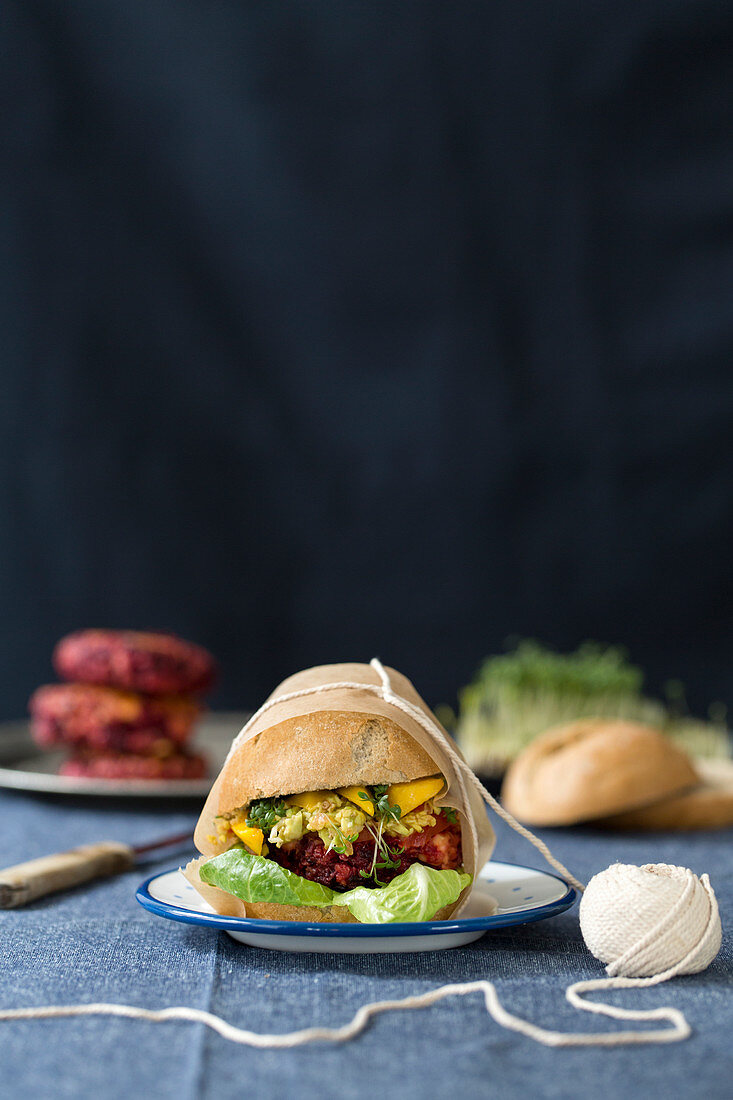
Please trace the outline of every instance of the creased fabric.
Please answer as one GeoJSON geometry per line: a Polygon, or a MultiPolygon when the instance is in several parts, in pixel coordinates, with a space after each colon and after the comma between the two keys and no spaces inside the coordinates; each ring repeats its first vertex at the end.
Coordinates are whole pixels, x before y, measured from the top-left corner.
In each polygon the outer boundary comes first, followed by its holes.
{"type": "MultiPolygon", "coordinates": [[[[269,1100],[290,1094],[317,1100],[338,1081],[339,1096],[361,1099],[376,1077],[398,1089],[404,1100],[495,1094],[515,1100],[528,1096],[586,1098],[591,1092],[616,1100],[646,1091],[649,1096],[727,1098],[732,1064],[729,1042],[733,1013],[729,991],[733,968],[728,916],[733,909],[733,859],[730,832],[687,837],[610,837],[576,829],[541,834],[584,880],[615,860],[683,862],[713,877],[724,923],[723,949],[706,973],[677,980],[672,987],[622,994],[625,1006],[649,1008],[674,1000],[695,1029],[690,1041],[671,1048],[551,1051],[491,1024],[479,996],[441,1003],[428,1010],[381,1017],[363,1035],[340,1050],[323,1046],[288,1052],[257,1051],[232,1045],[192,1024],[151,1025],[118,1019],[84,1019],[0,1024],[0,1059],[9,1096],[29,1094],[125,1100],[131,1095],[213,1100],[242,1091],[269,1100]]],[[[243,947],[225,935],[169,922],[145,913],[133,899],[135,886],[150,873],[176,865],[170,856],[150,867],[15,911],[0,913],[0,1001],[3,1007],[93,1000],[120,1001],[151,1007],[182,1004],[205,1008],[254,1031],[288,1031],[299,1025],[341,1025],[365,1002],[425,991],[443,983],[491,978],[508,1010],[544,1026],[573,1031],[618,1026],[580,1015],[563,999],[567,983],[604,974],[582,944],[575,909],[549,921],[493,933],[464,949],[399,956],[292,955],[243,947]]],[[[0,830],[8,863],[101,836],[136,842],[194,825],[197,809],[154,812],[137,802],[132,810],[52,800],[0,794],[0,830]]],[[[498,821],[496,858],[541,867],[533,850],[498,821]]]]}

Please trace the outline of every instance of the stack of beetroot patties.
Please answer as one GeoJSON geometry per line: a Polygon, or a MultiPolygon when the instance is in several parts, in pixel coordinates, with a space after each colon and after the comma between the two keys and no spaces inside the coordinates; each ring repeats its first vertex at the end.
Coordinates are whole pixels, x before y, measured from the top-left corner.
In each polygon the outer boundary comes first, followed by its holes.
{"type": "Polygon", "coordinates": [[[56,647],[52,659],[57,673],[67,683],[42,685],[30,699],[31,727],[36,743],[45,748],[63,746],[71,750],[71,756],[61,765],[60,775],[106,779],[195,779],[206,775],[206,759],[187,747],[196,720],[203,708],[197,696],[211,686],[215,676],[215,661],[204,648],[170,634],[92,629],[76,632],[62,639],[56,647]]]}

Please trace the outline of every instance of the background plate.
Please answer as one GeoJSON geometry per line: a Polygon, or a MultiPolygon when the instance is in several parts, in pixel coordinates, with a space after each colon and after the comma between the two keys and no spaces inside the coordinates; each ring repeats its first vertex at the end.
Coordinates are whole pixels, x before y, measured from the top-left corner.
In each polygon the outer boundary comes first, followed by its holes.
{"type": "Polygon", "coordinates": [[[206,797],[234,738],[249,717],[248,713],[223,712],[205,714],[197,726],[190,747],[205,754],[209,763],[209,775],[197,780],[111,780],[58,776],[58,767],[67,754],[64,750],[44,751],[39,749],[32,740],[28,723],[23,721],[0,723],[0,787],[37,792],[60,794],[126,797],[206,797]]]}
{"type": "Polygon", "coordinates": [[[177,869],[154,876],[143,883],[137,891],[136,898],[148,911],[171,920],[225,930],[237,941],[253,946],[280,950],[355,953],[437,950],[466,945],[492,929],[538,921],[561,913],[573,904],[577,893],[555,874],[492,860],[481,871],[467,907],[460,918],[448,921],[378,925],[291,922],[223,917],[216,913],[194,889],[177,869]]]}

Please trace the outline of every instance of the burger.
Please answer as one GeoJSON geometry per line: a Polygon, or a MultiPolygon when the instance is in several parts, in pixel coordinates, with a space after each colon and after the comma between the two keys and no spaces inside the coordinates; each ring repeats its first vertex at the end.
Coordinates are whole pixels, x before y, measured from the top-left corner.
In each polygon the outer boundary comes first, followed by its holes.
{"type": "Polygon", "coordinates": [[[443,919],[460,909],[468,894],[475,874],[490,853],[494,837],[480,799],[465,780],[465,762],[407,678],[387,669],[393,691],[414,708],[419,721],[376,691],[379,679],[371,665],[351,664],[312,668],[283,682],[235,743],[204,807],[193,838],[202,856],[186,868],[186,876],[219,913],[264,919],[379,923],[443,919]]]}

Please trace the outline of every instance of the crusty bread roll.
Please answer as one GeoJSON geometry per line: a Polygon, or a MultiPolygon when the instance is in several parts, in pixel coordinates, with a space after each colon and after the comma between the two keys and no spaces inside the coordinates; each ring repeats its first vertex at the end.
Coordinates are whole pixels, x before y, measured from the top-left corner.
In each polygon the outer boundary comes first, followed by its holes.
{"type": "MultiPolygon", "coordinates": [[[[354,918],[341,906],[328,909],[246,902],[201,881],[197,870],[202,861],[221,852],[215,841],[217,815],[231,813],[255,799],[351,786],[403,782],[440,774],[446,779],[446,788],[434,800],[436,805],[456,808],[461,829],[464,869],[474,876],[491,854],[495,838],[480,795],[466,781],[442,745],[416,720],[382,696],[360,686],[379,686],[379,675],[367,664],[317,666],[286,679],[269,698],[275,703],[237,738],[202,810],[193,840],[205,859],[192,861],[183,873],[219,914],[267,919],[352,922],[354,918]],[[292,696],[315,687],[317,694],[292,696]]],[[[437,720],[406,677],[388,668],[392,691],[420,710],[437,726],[437,720]]],[[[461,909],[470,891],[468,887],[454,905],[440,911],[434,919],[442,919],[461,909]]],[[[447,733],[438,727],[456,753],[461,754],[447,733]]]]}
{"type": "MultiPolygon", "coordinates": [[[[389,718],[358,712],[319,711],[282,722],[243,744],[234,765],[224,770],[218,789],[215,813],[224,814],[233,811],[255,799],[364,784],[404,782],[436,773],[436,764],[424,750],[389,718]]],[[[259,919],[334,922],[355,922],[355,918],[343,907],[322,908],[264,903],[244,903],[223,891],[200,881],[197,868],[204,860],[195,860],[186,869],[186,876],[217,910],[225,915],[254,917],[259,919]]],[[[193,837],[197,848],[210,857],[219,850],[210,841],[214,826],[203,812],[193,837]]]]}
{"type": "Polygon", "coordinates": [[[410,780],[437,773],[435,763],[424,749],[389,718],[357,712],[319,711],[287,720],[244,743],[237,755],[236,764],[224,773],[219,789],[218,813],[227,813],[255,799],[322,789],[329,790],[356,784],[392,783],[410,780]]]}
{"type": "Polygon", "coordinates": [[[689,758],[656,728],[629,721],[589,718],[549,730],[535,739],[517,758],[509,768],[502,789],[502,801],[509,811],[521,821],[538,826],[568,825],[614,815],[656,803],[699,786],[699,778],[689,758]]]}
{"type": "Polygon", "coordinates": [[[733,826],[733,763],[725,760],[700,760],[694,763],[702,781],[701,785],[686,793],[669,797],[651,805],[601,819],[595,824],[608,829],[648,831],[684,831],[718,829],[733,826]]]}

